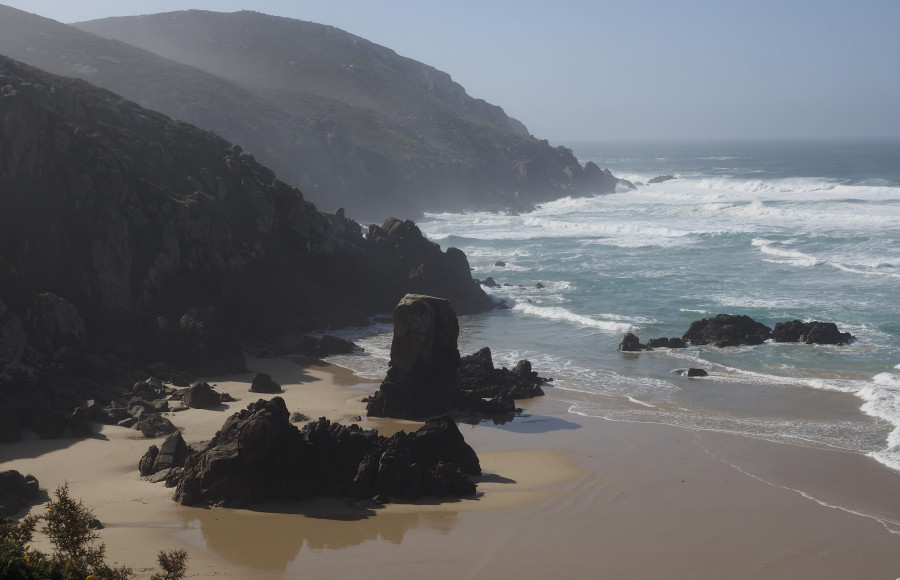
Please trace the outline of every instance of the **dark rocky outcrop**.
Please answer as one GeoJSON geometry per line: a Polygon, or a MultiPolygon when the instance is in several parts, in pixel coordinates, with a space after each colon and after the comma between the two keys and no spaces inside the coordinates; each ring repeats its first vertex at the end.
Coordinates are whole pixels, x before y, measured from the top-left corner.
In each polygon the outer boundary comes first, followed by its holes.
{"type": "Polygon", "coordinates": [[[490,398],[502,393],[509,391],[513,399],[525,399],[544,395],[541,385],[548,380],[538,376],[538,373],[532,370],[531,363],[527,360],[520,360],[512,370],[504,368],[494,368],[490,347],[484,347],[477,352],[467,356],[461,357],[460,364],[457,374],[457,384],[463,392],[479,398],[490,398]]]}
{"type": "Polygon", "coordinates": [[[841,345],[849,343],[853,338],[849,332],[841,332],[835,323],[828,323],[816,321],[808,322],[793,320],[794,321],[776,323],[772,332],[775,342],[802,342],[808,344],[824,344],[841,345]]]}
{"type": "Polygon", "coordinates": [[[14,470],[0,471],[0,506],[2,513],[8,516],[16,513],[21,509],[34,503],[39,494],[39,483],[33,475],[23,475],[19,472],[14,470]]]}
{"type": "Polygon", "coordinates": [[[216,136],[148,110],[81,81],[56,77],[0,56],[0,197],[0,383],[6,396],[1,437],[15,440],[21,428],[35,428],[39,415],[48,435],[63,433],[58,421],[90,399],[108,401],[121,395],[120,384],[131,384],[134,369],[151,365],[173,369],[165,378],[186,385],[184,375],[243,371],[242,342],[264,342],[280,334],[366,321],[370,314],[390,309],[410,289],[450,298],[465,313],[491,308],[491,302],[471,276],[466,258],[459,250],[442,251],[409,222],[388,222],[364,238],[361,226],[342,213],[320,213],[299,191],[279,181],[251,155],[216,136]]]}
{"type": "Polygon", "coordinates": [[[706,370],[692,367],[687,370],[686,376],[690,378],[699,377],[705,377],[709,374],[706,370]]]}
{"type": "Polygon", "coordinates": [[[682,336],[683,340],[688,341],[693,345],[710,345],[721,347],[762,344],[766,340],[772,338],[772,329],[756,321],[745,315],[738,315],[718,314],[714,318],[704,319],[692,322],[688,331],[682,336]]]}
{"type": "Polygon", "coordinates": [[[394,305],[407,293],[434,296],[449,300],[457,313],[466,314],[483,311],[492,308],[492,301],[480,288],[477,281],[472,279],[468,260],[463,252],[451,246],[443,253],[438,245],[424,237],[418,227],[412,221],[389,218],[380,226],[370,225],[366,237],[367,256],[372,260],[368,278],[382,280],[382,288],[370,287],[369,292],[381,292],[378,303],[389,302],[394,305]]]}
{"type": "Polygon", "coordinates": [[[279,393],[283,391],[281,385],[273,380],[269,374],[260,372],[255,375],[251,383],[250,392],[257,393],[279,393]]]}
{"type": "Polygon", "coordinates": [[[460,357],[457,344],[459,330],[456,316],[448,301],[427,296],[407,295],[395,308],[391,358],[386,376],[379,389],[367,402],[367,415],[401,418],[423,418],[455,410],[465,412],[494,415],[516,413],[515,399],[544,395],[540,385],[546,381],[535,373],[527,360],[520,361],[513,370],[494,368],[490,348],[484,348],[467,357],[460,357]]]}
{"type": "Polygon", "coordinates": [[[182,401],[186,407],[201,409],[208,409],[216,406],[222,403],[220,394],[213,389],[207,382],[197,382],[185,390],[182,395],[182,401]]]}
{"type": "Polygon", "coordinates": [[[646,344],[651,348],[683,348],[686,346],[683,339],[676,337],[660,337],[662,338],[649,339],[646,344]]]}
{"type": "Polygon", "coordinates": [[[150,413],[136,422],[135,428],[140,431],[144,437],[150,439],[162,437],[176,432],[177,428],[165,417],[158,413],[150,413]]]}
{"type": "Polygon", "coordinates": [[[633,352],[650,351],[654,349],[649,346],[640,342],[639,337],[632,333],[627,333],[618,347],[619,350],[625,352],[633,352]]]}
{"type": "Polygon", "coordinates": [[[150,476],[160,471],[178,467],[183,467],[190,450],[179,431],[175,431],[165,439],[161,446],[151,445],[139,462],[138,468],[141,476],[150,476]]]}
{"type": "Polygon", "coordinates": [[[400,432],[389,438],[361,429],[358,425],[344,426],[322,418],[299,429],[290,423],[288,410],[280,396],[268,401],[259,400],[228,419],[205,450],[188,457],[182,470],[168,481],[176,486],[174,500],[187,505],[201,503],[234,506],[271,500],[292,501],[323,495],[365,498],[389,496],[412,499],[423,496],[467,495],[474,492],[476,486],[464,475],[481,473],[478,460],[451,419],[444,417],[430,420],[416,433],[400,432]]]}

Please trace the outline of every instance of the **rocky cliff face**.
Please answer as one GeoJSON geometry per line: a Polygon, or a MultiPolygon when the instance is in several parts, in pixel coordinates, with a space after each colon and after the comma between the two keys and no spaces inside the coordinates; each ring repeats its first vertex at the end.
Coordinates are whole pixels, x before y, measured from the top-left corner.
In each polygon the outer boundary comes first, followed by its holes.
{"type": "Polygon", "coordinates": [[[59,78],[0,56],[0,382],[17,363],[37,369],[59,364],[60,349],[114,351],[140,357],[148,355],[147,346],[162,339],[178,345],[182,339],[212,364],[234,344],[209,335],[212,328],[230,327],[238,339],[264,338],[288,329],[308,329],[355,321],[375,311],[388,311],[410,287],[449,297],[463,312],[489,308],[490,302],[471,277],[465,257],[458,251],[443,252],[410,225],[401,244],[392,228],[376,240],[363,238],[361,225],[339,213],[320,213],[298,190],[283,183],[249,154],[215,135],[156,113],[81,81],[59,78]],[[406,271],[428,273],[392,280],[399,264],[406,271]]]}
{"type": "Polygon", "coordinates": [[[331,210],[344,206],[351,215],[379,221],[388,215],[415,217],[425,210],[504,209],[527,211],[536,203],[564,196],[613,192],[619,180],[595,167],[582,167],[570,150],[531,137],[521,123],[507,116],[501,108],[472,97],[447,74],[332,27],[249,12],[229,14],[194,11],[81,23],[78,29],[0,5],[0,53],[55,73],[82,78],[163,113],[219,134],[250,151],[288,183],[298,186],[320,207],[331,210]]]}

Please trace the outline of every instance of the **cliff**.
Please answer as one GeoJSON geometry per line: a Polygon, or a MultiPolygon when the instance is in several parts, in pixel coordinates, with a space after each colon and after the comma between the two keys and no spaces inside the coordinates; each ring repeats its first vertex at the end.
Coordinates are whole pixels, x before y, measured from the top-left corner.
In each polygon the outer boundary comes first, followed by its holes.
{"type": "Polygon", "coordinates": [[[465,256],[457,250],[445,252],[424,238],[415,226],[388,219],[378,236],[363,237],[362,226],[339,213],[320,213],[296,188],[288,186],[246,152],[215,135],[141,107],[117,95],[79,80],[60,78],[0,56],[0,382],[33,379],[44,370],[66,366],[63,359],[73,352],[91,351],[145,362],[165,351],[151,348],[160,338],[160,329],[178,328],[212,345],[209,330],[225,326],[240,340],[262,339],[287,330],[320,328],[362,319],[373,312],[390,310],[407,290],[426,291],[451,299],[462,313],[490,308],[490,301],[471,277],[465,256]]]}
{"type": "Polygon", "coordinates": [[[582,167],[570,150],[530,136],[523,124],[507,116],[501,108],[471,97],[445,73],[332,27],[249,12],[228,14],[194,11],[95,21],[70,26],[0,6],[0,52],[58,74],[89,80],[148,107],[214,132],[244,147],[288,182],[300,187],[316,205],[331,210],[344,206],[351,215],[382,219],[386,214],[414,218],[424,211],[479,209],[528,211],[535,203],[566,196],[614,192],[618,179],[592,164],[582,167]]]}

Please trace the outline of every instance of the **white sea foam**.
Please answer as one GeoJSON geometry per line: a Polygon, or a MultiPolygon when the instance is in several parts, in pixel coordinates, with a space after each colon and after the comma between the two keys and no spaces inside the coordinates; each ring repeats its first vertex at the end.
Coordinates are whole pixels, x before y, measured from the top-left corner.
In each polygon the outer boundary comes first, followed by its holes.
{"type": "Polygon", "coordinates": [[[518,302],[510,309],[516,312],[532,316],[568,322],[583,326],[595,328],[606,331],[620,333],[633,331],[636,327],[627,322],[622,322],[611,320],[604,320],[574,313],[562,307],[544,307],[526,303],[518,302]]]}

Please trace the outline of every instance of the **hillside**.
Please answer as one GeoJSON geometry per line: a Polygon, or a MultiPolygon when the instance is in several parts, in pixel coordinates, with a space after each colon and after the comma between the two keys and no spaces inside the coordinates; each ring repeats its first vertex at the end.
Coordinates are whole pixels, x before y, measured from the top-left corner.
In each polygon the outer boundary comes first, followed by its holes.
{"type": "Polygon", "coordinates": [[[230,329],[239,340],[266,341],[280,334],[363,321],[372,313],[390,311],[407,291],[448,297],[459,313],[484,310],[492,304],[471,276],[465,255],[452,248],[445,252],[424,238],[413,223],[388,219],[383,227],[371,226],[364,237],[361,226],[343,215],[319,212],[297,189],[281,182],[249,153],[211,133],[157,113],[80,80],[58,77],[0,56],[0,383],[26,384],[71,364],[71,357],[83,351],[134,363],[164,361],[193,366],[168,342],[169,334],[159,334],[190,313],[215,309],[214,321],[197,323],[204,341],[216,326],[230,329]]]}
{"type": "Polygon", "coordinates": [[[470,97],[446,74],[332,27],[247,12],[228,14],[194,11],[80,23],[77,28],[0,6],[0,52],[55,73],[83,78],[169,115],[217,133],[247,149],[324,209],[346,208],[351,215],[379,219],[386,215],[416,216],[425,210],[504,209],[527,210],[534,203],[563,196],[611,192],[618,180],[591,164],[582,169],[570,151],[530,137],[522,124],[506,116],[500,108],[470,97]],[[89,32],[135,44],[130,46],[89,32]]]}

